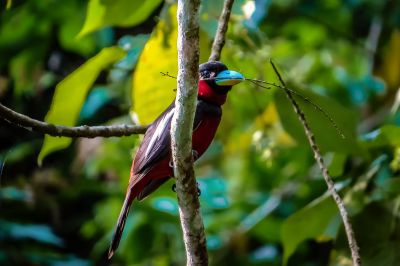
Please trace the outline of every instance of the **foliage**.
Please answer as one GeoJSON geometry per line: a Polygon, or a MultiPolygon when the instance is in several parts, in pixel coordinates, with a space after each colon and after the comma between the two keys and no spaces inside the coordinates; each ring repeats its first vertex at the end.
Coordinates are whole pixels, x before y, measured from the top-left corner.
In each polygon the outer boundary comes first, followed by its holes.
{"type": "MultiPolygon", "coordinates": [[[[236,0],[221,60],[230,68],[242,72],[246,77],[278,82],[268,62],[273,57],[291,88],[320,106],[334,120],[345,136],[344,140],[324,114],[300,97],[295,97],[304,111],[351,215],[364,265],[397,266],[400,234],[400,137],[399,97],[395,95],[400,85],[400,7],[393,1],[264,1],[236,0]]],[[[63,1],[4,1],[0,15],[0,97],[2,103],[30,116],[65,125],[86,124],[91,125],[128,123],[132,120],[148,124],[173,99],[176,80],[159,74],[164,71],[176,76],[176,5],[170,1],[63,1]]],[[[245,82],[234,88],[225,104],[223,120],[213,144],[195,166],[202,194],[200,198],[212,265],[350,265],[348,246],[336,208],[326,191],[326,187],[293,109],[279,88],[266,90],[245,82]]],[[[132,155],[140,141],[140,137],[81,139],[72,141],[54,138],[50,140],[64,144],[51,152],[47,135],[40,153],[42,137],[0,121],[0,144],[0,265],[104,265],[111,234],[119,212],[128,180],[132,155]],[[36,165],[38,157],[43,160],[41,168],[36,165]]],[[[142,202],[135,202],[126,225],[126,231],[113,262],[123,265],[182,265],[185,259],[178,216],[176,196],[171,190],[172,180],[142,202]]],[[[207,59],[223,1],[203,0],[200,17],[202,61],[207,59]]]]}

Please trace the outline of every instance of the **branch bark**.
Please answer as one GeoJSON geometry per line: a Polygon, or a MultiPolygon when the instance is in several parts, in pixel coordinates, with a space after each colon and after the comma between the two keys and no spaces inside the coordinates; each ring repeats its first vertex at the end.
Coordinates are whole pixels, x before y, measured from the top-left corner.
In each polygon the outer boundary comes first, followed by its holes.
{"type": "Polygon", "coordinates": [[[231,12],[232,7],[234,0],[225,0],[222,12],[220,16],[217,30],[216,35],[213,42],[211,54],[209,58],[209,61],[216,61],[220,60],[220,57],[222,49],[225,43],[225,37],[231,12]]]}
{"type": "Polygon", "coordinates": [[[59,137],[63,136],[75,138],[80,137],[90,138],[99,137],[112,137],[129,136],[135,134],[143,134],[147,130],[147,126],[129,125],[101,126],[86,126],[70,127],[51,124],[34,119],[14,111],[0,104],[0,118],[1,118],[11,124],[28,130],[59,137]]]}
{"type": "Polygon", "coordinates": [[[295,100],[293,96],[291,91],[287,90],[286,85],[283,79],[275,65],[272,61],[270,61],[272,66],[282,85],[286,90],[284,90],[294,109],[300,121],[303,126],[308,140],[314,153],[314,157],[318,164],[321,170],[323,176],[327,184],[328,189],[336,203],[343,221],[351,253],[354,266],[361,266],[361,258],[359,254],[359,248],[357,244],[355,236],[346,208],[342,199],[335,188],[335,185],[332,179],[324,162],[320,151],[316,143],[314,135],[311,130],[305,117],[305,115],[295,100]]]}
{"type": "Polygon", "coordinates": [[[181,224],[182,228],[187,258],[187,265],[208,265],[208,260],[203,222],[200,212],[200,206],[193,166],[192,145],[192,136],[195,108],[196,110],[198,78],[199,52],[199,12],[200,0],[195,0],[191,1],[179,0],[177,17],[178,21],[178,63],[177,94],[175,102],[175,112],[172,120],[171,131],[171,140],[172,154],[174,166],[174,172],[176,179],[176,189],[178,200],[181,224]]]}

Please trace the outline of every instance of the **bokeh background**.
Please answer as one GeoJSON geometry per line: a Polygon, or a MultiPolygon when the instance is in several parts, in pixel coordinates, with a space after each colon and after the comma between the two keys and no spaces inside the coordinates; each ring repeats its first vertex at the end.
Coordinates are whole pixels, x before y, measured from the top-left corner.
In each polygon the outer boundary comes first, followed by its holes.
{"type": "MultiPolygon", "coordinates": [[[[239,71],[247,77],[278,82],[268,60],[273,58],[290,87],[317,104],[331,116],[345,136],[344,140],[324,114],[300,97],[296,98],[305,112],[332,175],[351,215],[364,266],[394,266],[400,263],[400,2],[393,0],[341,0],[308,1],[235,0],[222,60],[231,69],[239,71]]],[[[176,80],[162,76],[160,71],[176,75],[176,3],[172,1],[115,0],[65,1],[46,0],[36,1],[0,1],[0,99],[2,104],[37,119],[63,125],[94,125],[150,122],[174,99],[176,80]]],[[[326,186],[290,104],[279,89],[264,89],[245,82],[233,88],[224,107],[223,120],[213,144],[196,165],[196,172],[202,193],[200,197],[211,265],[351,265],[350,254],[336,206],[326,192],[326,186]]],[[[106,265],[106,253],[126,189],[132,156],[140,141],[140,136],[86,139],[45,138],[40,134],[21,129],[0,119],[0,265],[106,265]]],[[[171,189],[173,180],[132,208],[121,244],[111,265],[185,265],[185,258],[175,193],[171,189]]],[[[207,61],[223,1],[202,0],[200,20],[201,30],[201,62],[207,61]]]]}

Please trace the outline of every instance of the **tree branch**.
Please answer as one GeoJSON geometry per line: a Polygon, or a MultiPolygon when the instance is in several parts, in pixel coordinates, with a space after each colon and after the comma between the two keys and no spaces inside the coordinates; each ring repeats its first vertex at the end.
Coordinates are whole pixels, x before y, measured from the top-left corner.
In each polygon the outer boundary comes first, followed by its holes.
{"type": "Polygon", "coordinates": [[[177,94],[175,102],[175,110],[171,126],[171,140],[172,154],[174,166],[174,172],[176,179],[176,189],[179,207],[180,217],[187,257],[187,265],[208,265],[208,260],[203,222],[200,212],[200,206],[193,166],[192,145],[192,135],[197,96],[199,56],[199,12],[200,0],[195,0],[189,1],[183,0],[179,0],[177,16],[178,22],[178,65],[177,94]]]}
{"type": "Polygon", "coordinates": [[[143,134],[147,130],[147,126],[129,125],[101,126],[86,126],[70,127],[51,124],[34,119],[14,111],[0,104],[0,118],[1,118],[9,123],[26,129],[30,131],[35,131],[44,134],[61,137],[62,136],[75,138],[80,137],[90,138],[99,137],[112,137],[129,136],[135,134],[143,134]]]}
{"type": "MultiPolygon", "coordinates": [[[[335,188],[335,184],[330,176],[327,168],[324,163],[323,158],[319,149],[316,143],[314,135],[311,130],[305,117],[305,115],[295,100],[293,96],[291,91],[285,89],[285,92],[293,107],[300,121],[303,126],[308,140],[314,153],[314,157],[318,164],[322,172],[322,174],[327,184],[329,192],[330,192],[337,205],[344,224],[345,230],[348,240],[351,251],[353,263],[354,266],[361,266],[361,258],[359,254],[359,248],[357,244],[354,232],[346,209],[344,203],[342,199],[335,188]]],[[[283,87],[286,88],[286,85],[278,70],[272,60],[270,62],[283,87]]]]}
{"type": "Polygon", "coordinates": [[[217,31],[213,42],[211,54],[209,58],[209,61],[218,61],[220,58],[221,52],[223,47],[225,43],[225,36],[227,29],[232,7],[234,0],[225,0],[222,12],[220,16],[217,31]]]}

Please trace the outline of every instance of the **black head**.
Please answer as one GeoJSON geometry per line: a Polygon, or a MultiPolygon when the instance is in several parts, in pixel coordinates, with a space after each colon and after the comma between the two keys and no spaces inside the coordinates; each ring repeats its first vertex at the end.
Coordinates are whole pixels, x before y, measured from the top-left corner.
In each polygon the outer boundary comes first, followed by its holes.
{"type": "Polygon", "coordinates": [[[244,78],[240,73],[233,71],[229,71],[226,65],[218,61],[211,61],[202,64],[199,66],[200,80],[205,80],[210,87],[216,92],[220,94],[226,94],[232,87],[234,85],[242,81],[244,78]]]}

